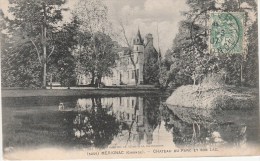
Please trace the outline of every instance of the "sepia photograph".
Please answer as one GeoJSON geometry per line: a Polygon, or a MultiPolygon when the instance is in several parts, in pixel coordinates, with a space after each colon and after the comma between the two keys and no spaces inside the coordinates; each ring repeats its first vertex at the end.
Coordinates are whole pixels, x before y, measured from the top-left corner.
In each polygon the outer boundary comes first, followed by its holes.
{"type": "Polygon", "coordinates": [[[125,159],[144,158],[223,157],[260,156],[260,120],[259,97],[259,61],[258,20],[258,0],[0,0],[0,44],[1,66],[1,102],[2,156],[4,160],[26,160],[125,159]]]}

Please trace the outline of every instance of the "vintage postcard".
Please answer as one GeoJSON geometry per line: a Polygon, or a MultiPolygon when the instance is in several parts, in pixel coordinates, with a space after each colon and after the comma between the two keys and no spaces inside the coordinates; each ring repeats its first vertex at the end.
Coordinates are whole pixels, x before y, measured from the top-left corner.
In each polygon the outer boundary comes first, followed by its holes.
{"type": "Polygon", "coordinates": [[[10,160],[100,159],[165,158],[230,156],[260,156],[259,68],[258,31],[258,0],[54,0],[0,0],[1,98],[3,159],[10,160]]]}

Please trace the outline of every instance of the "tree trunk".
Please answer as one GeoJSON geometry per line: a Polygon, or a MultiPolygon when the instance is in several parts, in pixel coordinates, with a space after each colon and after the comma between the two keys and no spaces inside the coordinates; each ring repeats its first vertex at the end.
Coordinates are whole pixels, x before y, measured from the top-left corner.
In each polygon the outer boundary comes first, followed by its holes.
{"type": "Polygon", "coordinates": [[[52,89],[52,75],[51,73],[50,82],[50,89],[52,89]]]}
{"type": "Polygon", "coordinates": [[[70,89],[70,81],[69,79],[68,85],[68,89],[70,89]]]}
{"type": "MultiPolygon", "coordinates": [[[[43,68],[43,89],[46,89],[46,74],[47,74],[46,70],[47,66],[46,61],[45,59],[42,61],[44,61],[43,68]]],[[[44,48],[44,56],[43,54],[44,58],[47,56],[46,55],[46,46],[44,46],[43,50],[44,48]]]]}
{"type": "Polygon", "coordinates": [[[43,26],[43,36],[42,40],[43,50],[43,89],[46,89],[46,78],[47,72],[46,70],[47,66],[47,62],[46,58],[47,60],[46,47],[46,31],[47,33],[46,28],[46,7],[44,3],[43,4],[44,19],[43,26]]]}
{"type": "Polygon", "coordinates": [[[242,87],[244,82],[243,75],[243,57],[240,65],[240,84],[242,87]]]}
{"type": "Polygon", "coordinates": [[[96,84],[95,83],[95,76],[94,72],[91,72],[92,75],[91,84],[92,85],[96,84]]]}
{"type": "Polygon", "coordinates": [[[98,88],[99,88],[101,84],[101,80],[102,76],[98,75],[97,78],[96,84],[98,88]]]}

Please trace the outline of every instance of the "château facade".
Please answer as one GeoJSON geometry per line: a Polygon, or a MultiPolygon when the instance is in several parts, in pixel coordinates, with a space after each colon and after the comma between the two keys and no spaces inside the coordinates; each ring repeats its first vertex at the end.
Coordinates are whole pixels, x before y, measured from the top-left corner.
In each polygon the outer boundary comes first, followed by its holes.
{"type": "MultiPolygon", "coordinates": [[[[132,41],[132,48],[130,52],[128,47],[123,47],[119,50],[118,55],[118,60],[116,60],[116,66],[112,70],[112,75],[108,76],[102,77],[101,81],[104,85],[108,86],[119,85],[126,85],[155,84],[158,79],[159,73],[159,68],[158,61],[160,58],[160,56],[153,44],[153,37],[150,33],[146,35],[144,40],[142,37],[139,28],[137,32],[132,41]]],[[[86,85],[91,83],[91,74],[87,75],[78,75],[77,81],[77,85],[86,85]]]]}
{"type": "MultiPolygon", "coordinates": [[[[157,52],[153,45],[153,38],[152,34],[147,34],[144,40],[142,37],[139,28],[136,35],[133,39],[132,44],[133,44],[132,49],[132,53],[131,51],[130,53],[128,48],[124,47],[122,49],[118,54],[119,54],[119,59],[116,63],[116,67],[112,70],[113,74],[114,75],[110,77],[106,77],[102,78],[102,82],[106,85],[108,86],[113,85],[135,85],[136,83],[140,85],[141,84],[147,84],[148,82],[145,78],[146,67],[149,67],[149,63],[153,63],[153,64],[157,63],[159,57],[157,52]],[[153,61],[149,62],[149,58],[153,57],[155,61],[153,61]],[[131,53],[131,57],[130,56],[131,53]]],[[[155,71],[154,72],[158,71],[158,67],[155,71]]],[[[151,73],[147,73],[147,75],[149,74],[151,73]]]]}

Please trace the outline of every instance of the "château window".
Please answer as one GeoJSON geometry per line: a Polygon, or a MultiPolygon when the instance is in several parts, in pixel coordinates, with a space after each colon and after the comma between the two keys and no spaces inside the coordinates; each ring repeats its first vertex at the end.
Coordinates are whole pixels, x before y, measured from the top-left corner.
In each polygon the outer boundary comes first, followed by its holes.
{"type": "Polygon", "coordinates": [[[129,103],[130,105],[129,100],[129,99],[127,99],[127,107],[129,107],[129,103]]]}
{"type": "Polygon", "coordinates": [[[138,45],[136,48],[137,52],[138,50],[138,45]]]}
{"type": "Polygon", "coordinates": [[[132,79],[135,79],[135,72],[136,71],[132,70],[132,79]]]}

